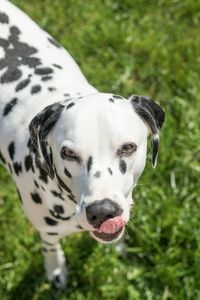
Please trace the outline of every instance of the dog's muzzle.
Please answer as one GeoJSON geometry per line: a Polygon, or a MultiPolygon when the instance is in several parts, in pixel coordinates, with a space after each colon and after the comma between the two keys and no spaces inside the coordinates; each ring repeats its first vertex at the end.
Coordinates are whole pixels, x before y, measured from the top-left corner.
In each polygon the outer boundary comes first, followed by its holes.
{"type": "Polygon", "coordinates": [[[94,228],[92,235],[97,238],[105,242],[110,242],[116,240],[119,236],[124,230],[125,224],[125,222],[121,216],[123,211],[121,207],[115,202],[109,199],[106,198],[102,200],[98,200],[93,202],[86,207],[86,214],[88,221],[94,228]]]}

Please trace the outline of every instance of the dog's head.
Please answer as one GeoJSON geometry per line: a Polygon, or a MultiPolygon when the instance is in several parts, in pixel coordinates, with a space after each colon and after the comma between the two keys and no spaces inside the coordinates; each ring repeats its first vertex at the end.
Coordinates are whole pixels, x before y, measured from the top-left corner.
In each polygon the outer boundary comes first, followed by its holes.
{"type": "Polygon", "coordinates": [[[53,104],[47,107],[33,119],[30,125],[31,138],[41,165],[50,177],[58,181],[61,187],[77,202],[76,209],[76,215],[80,225],[91,233],[94,238],[101,242],[110,242],[118,240],[124,232],[124,226],[129,220],[132,201],[132,190],[145,167],[147,147],[147,137],[151,134],[152,144],[152,165],[156,166],[159,142],[159,132],[164,120],[164,113],[159,105],[143,96],[132,96],[128,99],[115,95],[99,93],[77,99],[53,104]]]}

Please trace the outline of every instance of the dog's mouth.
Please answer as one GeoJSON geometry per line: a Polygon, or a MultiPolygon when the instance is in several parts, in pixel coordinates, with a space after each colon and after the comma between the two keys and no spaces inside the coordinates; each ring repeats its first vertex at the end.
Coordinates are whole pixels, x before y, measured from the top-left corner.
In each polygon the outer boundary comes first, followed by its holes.
{"type": "Polygon", "coordinates": [[[114,233],[107,233],[95,231],[91,232],[92,235],[97,238],[103,241],[104,242],[110,242],[114,241],[119,238],[119,237],[124,230],[124,227],[121,227],[119,230],[114,233]]]}
{"type": "Polygon", "coordinates": [[[110,242],[115,241],[115,240],[120,238],[122,235],[124,231],[125,225],[126,223],[121,216],[119,216],[109,219],[101,224],[99,228],[91,233],[94,238],[98,238],[97,239],[102,241],[103,242],[110,242]]]}

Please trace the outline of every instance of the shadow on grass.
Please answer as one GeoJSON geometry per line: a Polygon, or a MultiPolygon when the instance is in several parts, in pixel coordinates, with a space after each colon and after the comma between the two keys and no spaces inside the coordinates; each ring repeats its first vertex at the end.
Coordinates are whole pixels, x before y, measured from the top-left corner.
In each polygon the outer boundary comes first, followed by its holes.
{"type": "Polygon", "coordinates": [[[88,287],[88,283],[86,283],[83,274],[83,270],[81,266],[85,263],[87,263],[87,260],[93,249],[96,245],[95,241],[85,238],[81,238],[73,242],[73,248],[76,250],[72,259],[68,259],[70,255],[66,255],[69,272],[68,284],[65,289],[60,290],[56,289],[53,285],[45,280],[45,274],[42,260],[37,260],[38,256],[33,259],[27,270],[24,274],[22,279],[9,293],[6,298],[10,300],[18,300],[16,299],[25,300],[29,300],[33,299],[36,300],[40,300],[69,299],[78,287],[79,292],[85,294],[88,287]]]}
{"type": "Polygon", "coordinates": [[[44,271],[42,266],[37,265],[37,267],[36,268],[35,264],[31,264],[28,269],[26,273],[24,273],[23,279],[11,290],[8,296],[8,300],[14,300],[19,299],[24,300],[36,298],[36,299],[57,299],[58,297],[58,291],[52,286],[44,281],[44,271]],[[38,298],[36,297],[37,293],[38,294],[38,298]]]}

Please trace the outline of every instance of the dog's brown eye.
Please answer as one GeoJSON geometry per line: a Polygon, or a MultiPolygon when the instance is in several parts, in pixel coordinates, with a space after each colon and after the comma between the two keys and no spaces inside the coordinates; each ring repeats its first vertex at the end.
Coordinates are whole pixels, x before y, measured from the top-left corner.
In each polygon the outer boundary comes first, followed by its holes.
{"type": "Polygon", "coordinates": [[[72,150],[66,147],[63,147],[61,150],[61,157],[64,159],[71,160],[69,161],[75,160],[79,161],[80,159],[78,155],[72,150]]]}
{"type": "Polygon", "coordinates": [[[137,146],[133,143],[127,143],[123,145],[122,146],[118,151],[118,153],[120,156],[125,155],[129,155],[136,151],[137,150],[137,146]]]}

